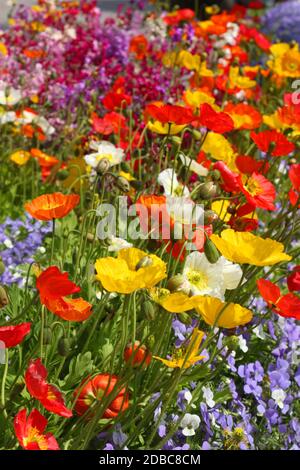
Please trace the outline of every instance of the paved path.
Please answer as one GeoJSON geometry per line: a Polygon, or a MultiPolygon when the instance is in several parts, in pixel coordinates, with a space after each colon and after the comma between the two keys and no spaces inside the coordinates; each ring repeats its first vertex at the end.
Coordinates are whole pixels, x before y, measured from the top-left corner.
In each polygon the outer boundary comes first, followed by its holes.
{"type": "MultiPolygon", "coordinates": [[[[99,0],[98,3],[100,7],[106,15],[107,14],[114,12],[119,4],[123,3],[127,3],[126,1],[118,0],[99,0]]],[[[7,0],[0,0],[0,24],[5,24],[10,7],[7,6],[7,0]]],[[[16,3],[19,4],[32,5],[37,3],[37,1],[33,0],[17,0],[16,3]]]]}

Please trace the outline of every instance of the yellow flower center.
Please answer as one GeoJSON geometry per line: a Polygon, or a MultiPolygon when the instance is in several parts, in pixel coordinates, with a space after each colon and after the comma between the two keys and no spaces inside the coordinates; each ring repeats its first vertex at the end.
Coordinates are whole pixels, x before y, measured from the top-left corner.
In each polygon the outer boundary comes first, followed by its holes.
{"type": "Polygon", "coordinates": [[[107,159],[109,161],[113,161],[113,155],[111,154],[98,154],[96,157],[96,159],[98,162],[102,160],[103,159],[107,159]]]}
{"type": "Polygon", "coordinates": [[[204,290],[208,285],[208,278],[206,274],[200,271],[193,270],[189,270],[187,274],[188,281],[195,286],[200,290],[204,290]]]}
{"type": "Polygon", "coordinates": [[[36,442],[41,450],[47,450],[48,448],[47,442],[44,436],[39,432],[37,428],[33,427],[29,430],[27,437],[23,439],[23,442],[25,447],[30,443],[36,442]]]}
{"type": "Polygon", "coordinates": [[[246,185],[247,190],[250,194],[251,196],[255,196],[261,193],[262,191],[262,189],[258,181],[255,179],[251,177],[250,177],[247,182],[246,185]]]}

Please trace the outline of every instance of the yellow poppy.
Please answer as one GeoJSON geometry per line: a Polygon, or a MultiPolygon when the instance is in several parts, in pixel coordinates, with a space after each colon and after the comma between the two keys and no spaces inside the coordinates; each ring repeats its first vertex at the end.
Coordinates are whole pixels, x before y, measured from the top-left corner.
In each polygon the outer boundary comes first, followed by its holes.
{"type": "Polygon", "coordinates": [[[284,245],[281,243],[271,239],[270,238],[264,239],[249,232],[236,232],[230,228],[222,231],[221,236],[213,234],[210,239],[215,245],[224,257],[233,262],[243,264],[244,263],[257,266],[268,266],[285,261],[290,261],[292,258],[284,252],[284,245]]]}
{"type": "Polygon", "coordinates": [[[247,89],[252,88],[256,86],[256,82],[255,80],[251,80],[249,77],[240,75],[239,71],[239,67],[231,67],[229,73],[229,84],[230,88],[234,88],[236,87],[242,89],[247,89]]]}
{"type": "Polygon", "coordinates": [[[214,159],[224,161],[231,170],[237,171],[235,163],[235,154],[233,149],[231,145],[228,141],[223,135],[213,132],[209,132],[203,144],[201,149],[206,153],[211,155],[214,159]]]}
{"type": "Polygon", "coordinates": [[[300,77],[300,55],[299,48],[298,44],[291,46],[287,43],[279,43],[271,46],[270,51],[272,55],[272,59],[266,63],[271,70],[281,77],[295,78],[300,77]]]}
{"type": "Polygon", "coordinates": [[[4,43],[0,42],[0,54],[4,56],[7,56],[8,55],[8,51],[7,48],[4,43]]]}
{"type": "Polygon", "coordinates": [[[30,159],[31,155],[28,151],[20,150],[21,151],[17,151],[12,154],[11,153],[10,159],[11,161],[20,166],[24,166],[28,161],[30,159]]]}
{"type": "Polygon", "coordinates": [[[180,125],[175,124],[171,123],[162,123],[158,121],[154,121],[154,122],[149,121],[148,124],[148,128],[153,132],[164,135],[175,135],[182,131],[186,126],[186,124],[180,125]]]}
{"type": "Polygon", "coordinates": [[[86,187],[88,183],[87,178],[84,178],[83,175],[86,175],[87,171],[86,170],[86,166],[85,162],[83,158],[78,157],[73,159],[69,160],[67,168],[68,172],[68,176],[63,182],[63,186],[66,188],[71,188],[77,192],[80,192],[80,189],[86,187]]]}
{"type": "Polygon", "coordinates": [[[166,310],[171,313],[180,313],[191,310],[194,308],[195,301],[195,297],[190,297],[182,292],[177,292],[171,293],[168,289],[158,288],[154,288],[150,290],[150,295],[153,300],[160,305],[166,310]]]}
{"type": "Polygon", "coordinates": [[[253,315],[251,311],[245,308],[238,304],[222,302],[220,299],[212,297],[207,296],[203,296],[200,298],[198,298],[197,303],[196,310],[201,316],[205,322],[211,326],[216,326],[230,329],[242,325],[246,324],[251,321],[253,315]]]}
{"type": "Polygon", "coordinates": [[[228,209],[230,205],[230,201],[228,200],[217,200],[212,203],[211,208],[219,217],[222,221],[227,222],[230,220],[231,216],[231,214],[227,212],[228,209]]]}
{"type": "Polygon", "coordinates": [[[109,292],[116,292],[126,294],[131,293],[139,289],[152,287],[166,277],[166,265],[161,259],[154,255],[146,253],[136,248],[126,248],[119,251],[117,258],[109,257],[98,259],[95,264],[96,272],[96,279],[100,281],[105,290],[109,292]]]}
{"type": "Polygon", "coordinates": [[[187,89],[184,94],[184,101],[190,106],[194,108],[198,108],[201,104],[206,103],[212,105],[214,109],[215,98],[212,96],[200,90],[193,91],[189,89],[187,89]]]}
{"type": "Polygon", "coordinates": [[[190,367],[195,363],[205,358],[206,357],[198,354],[199,348],[203,338],[204,334],[201,330],[195,329],[192,334],[190,342],[188,346],[185,351],[179,349],[174,356],[169,360],[161,358],[157,356],[152,356],[156,359],[160,361],[170,368],[180,368],[186,369],[190,367]]]}

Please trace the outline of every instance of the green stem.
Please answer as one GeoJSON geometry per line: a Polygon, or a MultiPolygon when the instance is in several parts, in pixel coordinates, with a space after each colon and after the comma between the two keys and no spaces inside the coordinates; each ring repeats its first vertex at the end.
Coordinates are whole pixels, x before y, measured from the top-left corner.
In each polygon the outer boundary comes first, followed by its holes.
{"type": "Polygon", "coordinates": [[[3,413],[5,417],[7,417],[7,413],[5,409],[5,391],[6,381],[8,373],[9,360],[8,355],[8,348],[5,348],[5,365],[2,379],[1,392],[1,405],[3,408],[3,413]]]}

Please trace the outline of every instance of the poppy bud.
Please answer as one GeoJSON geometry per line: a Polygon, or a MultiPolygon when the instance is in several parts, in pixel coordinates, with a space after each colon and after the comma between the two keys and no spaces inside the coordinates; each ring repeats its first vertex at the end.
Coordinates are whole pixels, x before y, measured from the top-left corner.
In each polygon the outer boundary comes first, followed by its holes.
{"type": "Polygon", "coordinates": [[[57,179],[61,181],[65,180],[69,175],[69,172],[66,170],[62,170],[58,172],[57,175],[57,179]]]}
{"type": "Polygon", "coordinates": [[[130,191],[130,184],[127,179],[121,176],[120,175],[117,179],[116,184],[119,189],[123,192],[126,193],[130,191]]]}
{"type": "Polygon", "coordinates": [[[120,165],[122,171],[124,171],[126,173],[131,173],[131,169],[129,165],[126,162],[122,161],[120,165]]]}
{"type": "Polygon", "coordinates": [[[71,342],[68,338],[64,337],[60,338],[60,339],[58,343],[58,352],[62,357],[66,357],[70,353],[71,347],[71,342]]]}
{"type": "Polygon", "coordinates": [[[50,327],[45,327],[43,333],[43,343],[44,345],[48,345],[51,344],[52,338],[52,331],[50,327]]]}
{"type": "Polygon", "coordinates": [[[97,174],[101,175],[106,174],[110,167],[110,163],[108,159],[106,158],[102,158],[99,162],[96,169],[97,174]]]}
{"type": "Polygon", "coordinates": [[[208,181],[208,182],[200,184],[198,187],[198,195],[203,199],[210,199],[215,197],[218,193],[218,189],[217,185],[213,182],[212,181],[208,181]]]}
{"type": "Polygon", "coordinates": [[[92,242],[96,239],[95,238],[94,234],[90,233],[89,231],[87,234],[87,241],[92,242]]]}
{"type": "Polygon", "coordinates": [[[177,274],[169,279],[167,285],[167,289],[171,292],[182,292],[189,296],[190,293],[190,289],[189,284],[184,276],[180,274],[177,274]]]}
{"type": "Polygon", "coordinates": [[[221,176],[221,175],[220,171],[215,169],[216,170],[211,171],[209,174],[212,179],[212,180],[216,181],[220,180],[221,176]]]}
{"type": "Polygon", "coordinates": [[[144,256],[137,264],[135,270],[138,271],[139,269],[148,267],[152,265],[153,263],[152,259],[148,256],[144,256]]]}
{"type": "Polygon", "coordinates": [[[213,243],[209,238],[207,238],[204,247],[204,252],[208,260],[211,264],[215,264],[218,260],[220,256],[219,252],[216,247],[213,243]]]}
{"type": "Polygon", "coordinates": [[[182,142],[182,139],[180,137],[176,136],[172,136],[171,139],[172,143],[173,143],[178,146],[180,146],[182,142]]]}
{"type": "Polygon", "coordinates": [[[147,349],[145,345],[141,345],[140,341],[135,341],[134,345],[132,348],[132,344],[129,343],[126,347],[124,351],[124,358],[125,362],[132,364],[132,366],[138,366],[142,365],[142,366],[146,367],[150,364],[151,360],[151,354],[147,349]]]}
{"type": "Polygon", "coordinates": [[[0,309],[3,308],[8,305],[9,301],[7,294],[5,290],[1,285],[0,287],[0,309]]]}
{"type": "Polygon", "coordinates": [[[201,140],[202,138],[203,137],[201,132],[195,129],[193,129],[192,132],[193,137],[197,140],[201,140]]]}
{"type": "Polygon", "coordinates": [[[146,300],[143,305],[143,307],[145,314],[146,318],[151,321],[155,319],[156,315],[156,309],[152,302],[148,300],[146,300]]]}
{"type": "Polygon", "coordinates": [[[204,214],[204,224],[207,225],[211,224],[219,220],[219,216],[212,210],[206,210],[204,214]]]}
{"type": "Polygon", "coordinates": [[[5,266],[1,257],[0,258],[0,275],[2,275],[5,271],[5,266]]]}

